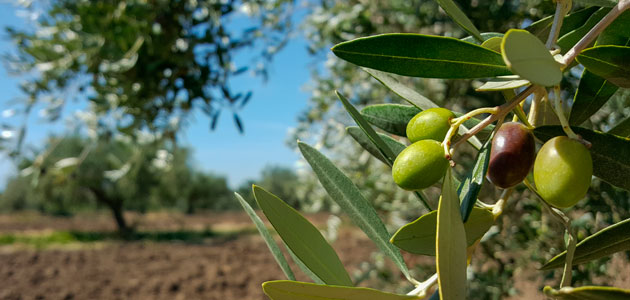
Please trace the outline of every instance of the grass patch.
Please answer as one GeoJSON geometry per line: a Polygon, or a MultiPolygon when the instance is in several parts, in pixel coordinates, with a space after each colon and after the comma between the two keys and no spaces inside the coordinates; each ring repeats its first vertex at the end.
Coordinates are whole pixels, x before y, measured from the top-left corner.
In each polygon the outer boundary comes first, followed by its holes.
{"type": "Polygon", "coordinates": [[[114,231],[57,231],[38,234],[4,234],[0,235],[0,245],[24,245],[40,249],[46,248],[53,245],[63,245],[75,243],[91,243],[113,241],[142,241],[163,243],[164,242],[177,242],[197,244],[202,243],[206,240],[220,237],[225,238],[235,237],[241,234],[240,232],[228,232],[217,233],[211,230],[207,229],[199,231],[188,230],[166,231],[138,231],[122,235],[118,232],[114,231]]]}

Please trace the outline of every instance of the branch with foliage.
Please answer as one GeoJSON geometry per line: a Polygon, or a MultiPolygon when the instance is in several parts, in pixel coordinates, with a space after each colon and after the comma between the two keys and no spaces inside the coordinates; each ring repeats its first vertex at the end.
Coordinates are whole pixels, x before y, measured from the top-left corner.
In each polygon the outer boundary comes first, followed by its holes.
{"type": "MultiPolygon", "coordinates": [[[[578,126],[564,113],[568,94],[560,92],[567,72],[580,64],[584,69],[569,114],[589,118],[613,95],[607,91],[597,94],[599,105],[582,105],[593,98],[586,87],[596,84],[627,88],[630,77],[630,10],[630,1],[622,0],[617,3],[596,1],[595,6],[570,13],[571,0],[557,1],[555,14],[531,24],[526,30],[510,29],[503,33],[481,33],[453,1],[437,1],[442,8],[470,37],[462,39],[420,34],[383,34],[340,43],[331,49],[335,55],[358,66],[412,105],[405,108],[393,105],[370,106],[360,113],[341,92],[336,94],[359,127],[352,136],[366,150],[391,168],[393,180],[403,189],[414,192],[424,202],[421,191],[442,181],[441,194],[436,209],[425,201],[427,213],[390,235],[376,211],[353,182],[317,149],[299,141],[298,147],[330,197],[399,269],[402,274],[415,288],[406,295],[387,293],[372,289],[356,287],[335,252],[315,227],[297,211],[279,198],[258,186],[252,187],[256,201],[297,264],[315,283],[297,282],[273,239],[265,239],[289,279],[263,283],[263,291],[272,299],[422,299],[432,294],[431,299],[465,299],[467,295],[467,269],[484,234],[513,203],[510,199],[513,189],[522,183],[541,201],[542,205],[564,228],[568,237],[565,251],[545,264],[542,269],[564,268],[558,287],[545,286],[544,293],[551,299],[624,299],[630,297],[630,290],[597,286],[572,287],[573,266],[629,249],[627,220],[616,223],[578,242],[571,219],[565,212],[583,199],[591,185],[593,175],[621,189],[630,190],[630,143],[624,121],[615,130],[605,133],[578,126]],[[476,78],[485,81],[476,91],[485,92],[501,92],[506,99],[505,104],[478,108],[458,116],[398,82],[391,74],[425,78],[464,79],[476,78]],[[423,281],[415,279],[402,258],[400,249],[419,255],[435,256],[436,273],[423,281]],[[464,178],[457,178],[453,168],[458,162],[458,145],[467,142],[479,150],[473,166],[464,178]],[[477,198],[485,178],[503,192],[494,204],[485,203],[477,198]],[[475,136],[486,128],[492,132],[482,145],[475,136]],[[406,137],[410,144],[400,142],[390,136],[406,137]],[[412,109],[421,111],[414,116],[402,112],[412,109]],[[462,127],[465,122],[475,123],[469,130],[462,127]],[[536,154],[535,141],[544,143],[536,154]],[[378,134],[372,125],[386,132],[378,134]],[[545,104],[553,110],[545,112],[545,104]]],[[[270,236],[265,226],[259,226],[262,236],[270,236]]],[[[241,202],[247,211],[252,211],[247,203],[241,202]]]]}

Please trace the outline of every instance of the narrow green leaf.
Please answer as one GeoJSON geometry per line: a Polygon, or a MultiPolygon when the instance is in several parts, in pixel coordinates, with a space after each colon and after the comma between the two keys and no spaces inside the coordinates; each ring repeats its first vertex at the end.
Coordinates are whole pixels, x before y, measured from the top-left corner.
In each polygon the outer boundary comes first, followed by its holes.
{"type": "Polygon", "coordinates": [[[316,227],[314,226],[298,212],[276,196],[259,187],[254,185],[253,190],[254,196],[263,212],[285,243],[298,258],[315,274],[323,281],[327,284],[346,286],[351,286],[353,285],[351,280],[334,250],[327,242],[316,227]]]}
{"type": "Polygon", "coordinates": [[[278,246],[265,226],[263,222],[250,205],[244,200],[240,194],[236,193],[235,192],[235,196],[247,214],[251,219],[274,257],[274,258],[284,273],[287,278],[291,280],[295,280],[295,277],[279,247],[278,246]]]}
{"type": "Polygon", "coordinates": [[[481,45],[483,43],[482,42],[492,38],[495,37],[501,37],[505,34],[502,33],[494,32],[485,32],[480,34],[483,39],[483,41],[480,41],[476,39],[476,38],[472,36],[468,36],[464,38],[460,39],[462,41],[475,44],[477,45],[481,45]]]}
{"type": "Polygon", "coordinates": [[[477,200],[478,195],[481,189],[485,176],[487,172],[489,163],[491,146],[492,144],[492,137],[490,137],[479,151],[477,155],[474,167],[464,180],[458,187],[458,195],[461,202],[461,215],[464,222],[467,222],[469,216],[477,200]]]}
{"type": "Polygon", "coordinates": [[[559,290],[556,290],[548,286],[543,289],[545,294],[557,300],[625,300],[630,299],[630,290],[615,288],[616,287],[593,286],[584,286],[575,288],[573,287],[566,287],[559,290]]]}
{"type": "Polygon", "coordinates": [[[580,40],[612,9],[609,8],[601,8],[593,13],[582,25],[567,33],[562,36],[558,39],[557,43],[560,47],[562,55],[570,49],[580,40]]]}
{"type": "Polygon", "coordinates": [[[387,160],[389,165],[393,165],[393,163],[396,157],[393,152],[378,135],[375,131],[371,126],[352,105],[342,94],[336,91],[337,96],[341,101],[346,110],[374,144],[379,150],[382,154],[387,160]]]}
{"type": "Polygon", "coordinates": [[[606,79],[619,87],[630,88],[630,58],[630,47],[611,45],[606,45],[585,49],[577,56],[577,61],[590,71],[597,75],[606,79]]]}
{"type": "Polygon", "coordinates": [[[374,289],[355,287],[346,287],[314,284],[294,281],[269,281],[262,284],[264,293],[272,300],[403,300],[420,299],[415,296],[400,295],[383,292],[374,289]]]}
{"type": "Polygon", "coordinates": [[[447,299],[452,300],[465,299],[466,295],[466,271],[467,267],[466,234],[459,207],[459,199],[456,192],[456,188],[452,179],[452,170],[448,167],[444,180],[442,190],[442,194],[437,212],[436,257],[436,267],[438,275],[438,283],[441,299],[447,299]]]}
{"type": "MultiPolygon", "coordinates": [[[[389,73],[367,68],[363,68],[365,71],[393,92],[401,97],[411,104],[422,110],[424,110],[435,107],[439,107],[433,102],[412,89],[401,83],[389,73]]],[[[481,149],[482,143],[474,136],[467,140],[467,142],[477,149],[481,149]]],[[[462,125],[457,132],[461,134],[468,130],[467,127],[462,125]]]]}
{"type": "Polygon", "coordinates": [[[484,41],[484,39],[481,35],[479,31],[461,9],[457,6],[453,0],[437,0],[439,5],[451,18],[457,24],[468,33],[474,37],[479,41],[484,41]]]}
{"type": "MultiPolygon", "coordinates": [[[[591,152],[593,163],[593,174],[598,177],[607,182],[623,189],[630,190],[630,139],[610,134],[578,127],[571,127],[576,133],[580,135],[586,140],[592,143],[591,152]]],[[[534,133],[537,138],[546,141],[556,136],[565,135],[560,126],[543,126],[535,129],[534,133]]]]}
{"type": "Polygon", "coordinates": [[[364,108],[361,112],[362,116],[371,124],[389,133],[405,137],[407,124],[415,115],[421,112],[421,110],[414,106],[410,106],[395,104],[378,104],[376,105],[371,105],[364,108]]]}
{"type": "MultiPolygon", "coordinates": [[[[579,125],[585,121],[602,107],[612,96],[618,90],[617,86],[585,69],[582,74],[579,85],[574,97],[574,103],[572,107],[569,122],[573,125],[579,125]]],[[[630,11],[626,11],[617,18],[598,36],[596,45],[630,45],[630,11]]]]}
{"type": "MultiPolygon", "coordinates": [[[[583,25],[593,13],[599,9],[599,7],[588,7],[576,11],[566,16],[565,17],[559,35],[561,37],[570,32],[583,25]]],[[[542,41],[547,41],[549,33],[552,26],[554,15],[550,15],[531,24],[526,28],[526,30],[538,37],[542,41]]]]}
{"type": "MultiPolygon", "coordinates": [[[[588,237],[578,243],[574,254],[573,263],[575,265],[587,262],[596,259],[608,256],[618,252],[630,250],[630,218],[607,227],[588,237]]],[[[566,259],[566,250],[547,262],[541,269],[546,270],[563,267],[566,259]]]]}
{"type": "MultiPolygon", "coordinates": [[[[411,253],[422,255],[435,256],[435,252],[436,248],[435,243],[436,239],[437,211],[433,211],[422,216],[414,221],[403,226],[392,236],[390,242],[401,249],[411,253]]],[[[468,220],[464,225],[466,236],[466,242],[467,246],[471,246],[485,234],[489,229],[493,225],[494,221],[492,213],[485,209],[474,207],[468,220]]]]}
{"type": "MultiPolygon", "coordinates": [[[[346,128],[346,130],[354,140],[358,142],[363,148],[375,157],[384,163],[389,165],[387,160],[371,141],[368,137],[359,127],[355,126],[351,126],[346,128]]],[[[392,150],[396,157],[406,146],[388,136],[381,134],[377,134],[392,150]]]]}
{"type": "Polygon", "coordinates": [[[596,45],[628,45],[630,37],[630,11],[626,11],[619,16],[609,25],[604,30],[597,38],[596,45]]]}
{"type": "Polygon", "coordinates": [[[595,113],[615,94],[618,89],[615,85],[585,69],[582,74],[578,87],[574,97],[574,102],[570,113],[569,122],[573,125],[578,125],[583,123],[595,113]]]}
{"type": "Polygon", "coordinates": [[[541,41],[535,36],[525,30],[515,29],[511,29],[504,35],[501,47],[501,54],[506,64],[510,70],[524,79],[526,79],[535,84],[546,86],[553,86],[559,84],[562,79],[562,72],[559,64],[553,57],[549,51],[541,41]]]}
{"type": "Polygon", "coordinates": [[[525,86],[530,84],[530,82],[517,76],[503,76],[491,79],[478,88],[476,88],[476,91],[482,91],[480,92],[489,91],[497,91],[510,90],[525,86]]]}
{"type": "Polygon", "coordinates": [[[320,284],[325,284],[325,282],[309,269],[293,252],[286,244],[284,244],[287,251],[292,259],[295,263],[302,271],[305,274],[315,282],[315,283],[320,284]]]}
{"type": "Polygon", "coordinates": [[[433,36],[417,34],[384,34],[354,40],[338,44],[332,48],[333,53],[341,58],[357,65],[406,76],[433,78],[457,78],[461,79],[491,77],[510,74],[499,54],[495,52],[476,45],[448,37],[433,36]]]}
{"type": "Polygon", "coordinates": [[[374,209],[348,177],[339,170],[334,164],[318,151],[305,143],[298,142],[298,146],[304,157],[311,166],[323,187],[325,188],[330,197],[334,200],[359,228],[361,228],[372,241],[374,241],[378,248],[391,258],[401,271],[409,278],[409,274],[408,269],[398,249],[389,243],[389,235],[383,223],[374,209]]]}
{"type": "Polygon", "coordinates": [[[630,117],[629,117],[615,125],[612,129],[610,129],[607,133],[616,135],[618,136],[627,138],[630,137],[630,117]]]}

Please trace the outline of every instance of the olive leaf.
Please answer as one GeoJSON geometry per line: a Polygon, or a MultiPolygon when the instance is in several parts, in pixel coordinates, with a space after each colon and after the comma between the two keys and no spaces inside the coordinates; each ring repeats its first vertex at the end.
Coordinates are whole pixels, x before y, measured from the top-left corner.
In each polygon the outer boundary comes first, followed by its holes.
{"type": "Polygon", "coordinates": [[[403,300],[420,299],[416,296],[411,296],[388,293],[368,288],[356,287],[348,287],[323,285],[293,281],[269,281],[262,284],[262,287],[265,294],[272,300],[313,300],[317,299],[322,300],[403,300]]]}
{"type": "Polygon", "coordinates": [[[624,120],[618,123],[611,129],[607,132],[607,133],[616,135],[622,137],[630,137],[630,117],[629,117],[624,120]]]}
{"type": "Polygon", "coordinates": [[[276,243],[260,218],[255,212],[248,202],[244,200],[240,194],[234,193],[237,199],[247,214],[251,219],[274,257],[274,258],[284,273],[287,278],[291,280],[295,280],[295,276],[289,266],[287,261],[276,243]]]}
{"type": "Polygon", "coordinates": [[[357,124],[374,144],[377,149],[382,153],[383,157],[387,159],[387,163],[391,166],[395,160],[396,156],[393,152],[377,134],[371,126],[361,115],[356,109],[348,100],[347,98],[337,91],[336,92],[337,96],[341,101],[343,105],[346,110],[351,116],[357,124]]]}
{"type": "Polygon", "coordinates": [[[573,287],[566,287],[559,290],[556,290],[548,286],[543,289],[545,294],[558,300],[625,300],[630,298],[630,290],[601,286],[584,286],[575,288],[573,287]]]}
{"type": "Polygon", "coordinates": [[[531,84],[527,79],[522,79],[518,76],[501,76],[491,79],[486,82],[481,86],[474,90],[484,92],[489,91],[497,91],[510,90],[525,86],[531,84]]]}
{"type": "Polygon", "coordinates": [[[373,125],[389,133],[405,137],[407,124],[414,116],[422,111],[415,106],[411,106],[395,104],[377,104],[375,105],[371,105],[366,107],[361,110],[361,114],[365,119],[367,121],[373,125]]]}
{"type": "Polygon", "coordinates": [[[303,156],[312,168],[322,185],[326,190],[329,196],[333,199],[358,227],[362,229],[384,254],[391,258],[406,277],[410,277],[408,269],[404,262],[399,250],[389,243],[389,234],[375,210],[364,197],[354,183],[329,160],[317,150],[302,142],[298,142],[298,146],[303,156]]]}
{"type": "Polygon", "coordinates": [[[630,47],[613,45],[603,45],[583,50],[576,59],[581,64],[588,70],[599,76],[603,77],[612,83],[620,87],[630,88],[630,60],[627,58],[630,57],[630,47]]]}
{"type": "MultiPolygon", "coordinates": [[[[389,165],[388,161],[370,140],[363,130],[356,126],[351,126],[346,128],[346,130],[351,137],[360,144],[359,145],[375,157],[384,163],[389,165]]],[[[392,150],[396,157],[406,146],[399,142],[386,135],[378,133],[378,135],[392,150]]]]}
{"type": "MultiPolygon", "coordinates": [[[[433,211],[420,217],[414,221],[403,226],[391,237],[390,242],[401,249],[411,253],[422,255],[435,256],[436,227],[437,223],[437,211],[433,211]]],[[[470,217],[464,225],[466,236],[466,242],[467,246],[471,246],[485,234],[494,223],[494,219],[492,213],[485,209],[474,207],[471,212],[470,217]]]]}
{"type": "Polygon", "coordinates": [[[524,79],[526,79],[535,84],[546,86],[553,86],[559,84],[562,79],[562,73],[560,64],[555,60],[549,51],[541,41],[535,36],[525,30],[515,29],[510,29],[503,38],[501,46],[501,54],[506,64],[510,70],[524,79]]]}
{"type": "Polygon", "coordinates": [[[452,300],[465,299],[466,295],[466,270],[467,266],[466,239],[466,234],[459,207],[459,199],[456,192],[456,187],[452,179],[452,170],[448,167],[444,180],[442,188],[442,194],[437,212],[436,247],[436,267],[438,275],[438,283],[441,299],[448,299],[452,300]]]}
{"type": "Polygon", "coordinates": [[[453,0],[437,0],[437,2],[442,9],[447,13],[452,20],[468,33],[479,41],[484,41],[484,39],[481,35],[479,31],[472,22],[456,4],[453,0]]]}
{"type": "MultiPolygon", "coordinates": [[[[575,265],[587,262],[598,258],[605,257],[617,252],[630,250],[630,225],[630,219],[625,220],[605,228],[586,238],[577,244],[574,254],[573,263],[575,265]]],[[[566,259],[566,250],[547,262],[541,269],[546,270],[563,267],[566,259]]]]}
{"type": "Polygon", "coordinates": [[[461,213],[463,221],[467,222],[478,196],[480,191],[489,166],[490,154],[492,142],[492,135],[478,152],[473,168],[458,188],[458,195],[461,202],[461,213]]]}
{"type": "Polygon", "coordinates": [[[253,192],[255,198],[263,212],[282,239],[295,255],[305,265],[324,282],[328,284],[346,286],[354,285],[336,253],[321,234],[317,228],[293,208],[274,195],[259,187],[254,185],[253,192]]]}
{"type": "MultiPolygon", "coordinates": [[[[600,7],[588,7],[576,11],[564,17],[563,23],[559,33],[560,38],[566,34],[578,28],[584,24],[593,13],[597,11],[600,7]]],[[[542,41],[546,41],[553,23],[554,15],[550,15],[531,24],[525,29],[536,36],[542,41]]]]}
{"type": "Polygon", "coordinates": [[[504,64],[500,54],[482,47],[453,38],[447,37],[403,33],[405,34],[386,34],[356,39],[335,45],[332,49],[333,53],[340,58],[360,66],[407,76],[431,78],[457,78],[461,79],[491,77],[511,74],[504,64]]]}
{"type": "Polygon", "coordinates": [[[574,97],[574,102],[570,112],[569,121],[571,125],[578,125],[584,122],[601,108],[617,91],[618,87],[605,79],[592,73],[589,70],[585,69],[582,74],[579,84],[574,97]]]}

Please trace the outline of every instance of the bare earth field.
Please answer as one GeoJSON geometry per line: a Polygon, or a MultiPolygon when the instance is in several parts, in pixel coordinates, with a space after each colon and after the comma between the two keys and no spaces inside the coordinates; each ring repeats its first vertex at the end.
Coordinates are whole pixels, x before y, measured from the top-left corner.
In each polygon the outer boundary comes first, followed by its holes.
{"type": "MultiPolygon", "coordinates": [[[[17,243],[0,247],[0,299],[266,299],[261,290],[261,282],[285,278],[263,241],[257,234],[226,234],[191,242],[173,240],[162,242],[141,240],[128,242],[116,241],[101,241],[86,243],[65,243],[61,245],[51,244],[42,250],[17,243]]],[[[107,215],[82,216],[73,218],[55,218],[32,215],[0,216],[0,234],[25,234],[35,236],[45,234],[55,230],[105,231],[114,229],[107,215]]],[[[217,231],[232,231],[252,227],[251,222],[245,214],[229,214],[219,215],[187,216],[180,215],[151,214],[142,218],[137,225],[140,230],[202,230],[210,228],[217,231]]],[[[358,232],[343,231],[335,247],[345,265],[351,270],[369,257],[374,248],[370,241],[360,236],[358,232]]],[[[309,218],[317,224],[325,224],[327,215],[316,215],[309,218]]],[[[299,273],[298,278],[307,279],[299,273]]]]}
{"type": "MultiPolygon", "coordinates": [[[[109,216],[97,214],[65,218],[44,217],[36,214],[0,215],[0,299],[226,299],[268,299],[262,294],[261,283],[270,280],[284,279],[283,274],[247,216],[243,213],[209,214],[189,216],[169,213],[153,213],[143,216],[127,215],[139,232],[151,233],[127,242],[111,238],[111,231],[115,229],[109,216]],[[23,237],[16,240],[6,241],[7,236],[23,237]]],[[[362,262],[368,261],[376,248],[360,231],[344,227],[333,245],[350,274],[359,269],[362,262]]],[[[521,270],[515,274],[516,287],[522,293],[509,299],[545,299],[540,292],[541,277],[533,263],[530,270],[521,270]]],[[[614,280],[594,283],[630,288],[630,266],[623,253],[613,256],[609,272],[614,280]]],[[[405,255],[408,264],[432,265],[431,259],[405,255]]],[[[318,226],[325,227],[328,214],[306,216],[318,226]]],[[[309,280],[295,266],[291,265],[299,280],[309,280]]],[[[363,282],[361,286],[369,286],[371,282],[363,282]]]]}

